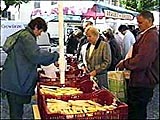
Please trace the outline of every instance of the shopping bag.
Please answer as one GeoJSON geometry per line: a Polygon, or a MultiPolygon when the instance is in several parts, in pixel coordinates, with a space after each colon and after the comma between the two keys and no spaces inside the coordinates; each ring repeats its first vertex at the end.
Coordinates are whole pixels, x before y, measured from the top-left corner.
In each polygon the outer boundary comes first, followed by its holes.
{"type": "Polygon", "coordinates": [[[108,89],[121,101],[126,102],[126,91],[127,93],[126,88],[126,84],[124,71],[108,71],[108,89]]]}

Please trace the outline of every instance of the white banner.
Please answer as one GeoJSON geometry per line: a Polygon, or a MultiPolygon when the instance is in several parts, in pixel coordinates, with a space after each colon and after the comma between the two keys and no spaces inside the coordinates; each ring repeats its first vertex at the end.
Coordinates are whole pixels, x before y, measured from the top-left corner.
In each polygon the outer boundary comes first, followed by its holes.
{"type": "Polygon", "coordinates": [[[130,14],[124,13],[120,13],[115,11],[109,10],[104,10],[105,14],[105,17],[109,18],[120,19],[129,20],[133,20],[134,18],[134,16],[130,14]]]}

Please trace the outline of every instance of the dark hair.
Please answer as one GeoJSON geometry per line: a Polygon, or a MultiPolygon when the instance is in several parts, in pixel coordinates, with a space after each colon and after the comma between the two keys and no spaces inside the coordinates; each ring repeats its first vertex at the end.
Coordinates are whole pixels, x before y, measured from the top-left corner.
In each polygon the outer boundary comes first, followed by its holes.
{"type": "Polygon", "coordinates": [[[86,21],[88,27],[88,25],[93,25],[93,22],[91,21],[86,21]]]}
{"type": "Polygon", "coordinates": [[[76,30],[74,34],[76,35],[74,36],[80,39],[83,35],[82,31],[80,30],[77,30],[77,32],[76,30]]]}
{"type": "Polygon", "coordinates": [[[77,26],[78,29],[82,31],[83,34],[84,31],[83,26],[77,26]]]}
{"type": "Polygon", "coordinates": [[[102,32],[104,36],[108,38],[109,39],[113,39],[114,37],[113,31],[109,28],[110,29],[106,29],[106,30],[102,32]]]}
{"type": "Polygon", "coordinates": [[[120,25],[118,29],[120,31],[124,31],[128,29],[129,28],[125,25],[120,25]]]}
{"type": "Polygon", "coordinates": [[[36,18],[31,20],[29,24],[28,25],[33,31],[35,27],[36,26],[38,30],[43,29],[44,32],[48,31],[47,30],[47,24],[44,19],[40,18],[42,17],[38,17],[36,18]]]}
{"type": "Polygon", "coordinates": [[[150,11],[144,10],[146,11],[142,11],[138,16],[142,16],[143,18],[147,19],[153,23],[154,22],[154,18],[153,13],[150,12],[150,11]]]}

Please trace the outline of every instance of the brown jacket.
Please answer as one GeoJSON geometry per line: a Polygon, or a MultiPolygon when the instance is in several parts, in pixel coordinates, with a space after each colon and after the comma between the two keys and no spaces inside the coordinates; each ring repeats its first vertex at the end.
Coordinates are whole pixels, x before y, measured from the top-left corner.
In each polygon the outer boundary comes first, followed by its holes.
{"type": "Polygon", "coordinates": [[[132,57],[128,59],[123,62],[124,67],[130,70],[131,70],[131,74],[129,84],[129,86],[134,87],[140,87],[153,88],[159,81],[159,35],[157,30],[156,27],[153,27],[148,30],[140,37],[139,38],[133,46],[133,50],[132,57]]]}

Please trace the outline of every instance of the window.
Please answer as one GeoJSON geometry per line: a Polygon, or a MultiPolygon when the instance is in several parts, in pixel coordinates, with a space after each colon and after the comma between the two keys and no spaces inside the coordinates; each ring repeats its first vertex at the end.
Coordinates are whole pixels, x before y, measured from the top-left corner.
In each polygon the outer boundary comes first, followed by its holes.
{"type": "Polygon", "coordinates": [[[11,12],[9,11],[5,11],[2,13],[2,17],[7,18],[9,19],[7,20],[11,20],[11,12]]]}
{"type": "Polygon", "coordinates": [[[34,8],[40,8],[40,2],[34,2],[34,8]]]}
{"type": "Polygon", "coordinates": [[[15,15],[12,15],[11,20],[15,20],[15,15]]]}
{"type": "Polygon", "coordinates": [[[54,1],[51,1],[51,5],[54,5],[58,3],[54,1]]]}

